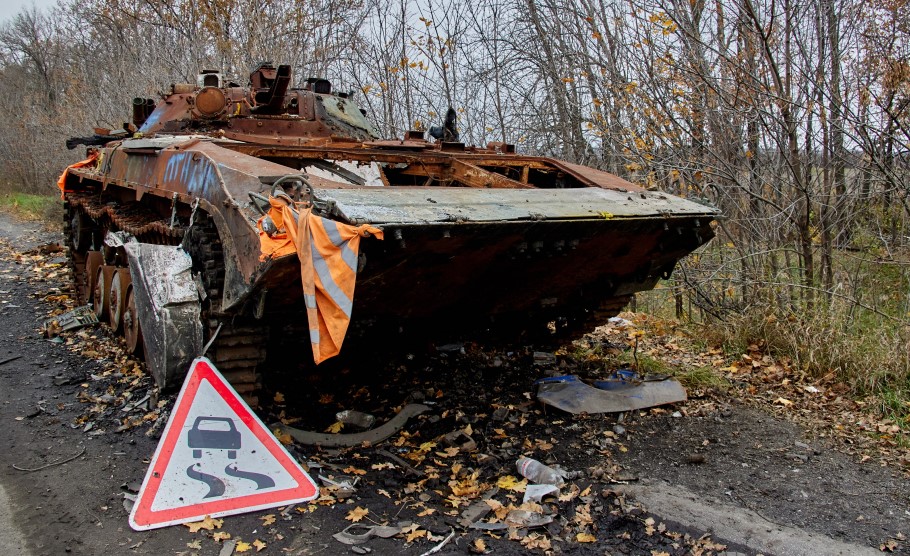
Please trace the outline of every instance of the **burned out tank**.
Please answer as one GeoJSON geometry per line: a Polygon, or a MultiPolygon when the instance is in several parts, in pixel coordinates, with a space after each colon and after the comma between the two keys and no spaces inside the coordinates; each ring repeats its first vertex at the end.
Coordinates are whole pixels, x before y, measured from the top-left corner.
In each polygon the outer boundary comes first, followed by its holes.
{"type": "Polygon", "coordinates": [[[620,311],[636,292],[647,290],[672,272],[677,261],[713,237],[714,208],[659,192],[647,191],[612,174],[551,158],[518,154],[513,145],[495,142],[481,148],[460,144],[452,112],[443,127],[431,129],[432,141],[421,131],[409,131],[403,139],[381,139],[350,94],[334,92],[326,79],[310,79],[300,88],[292,88],[291,68],[264,64],[253,70],[247,87],[230,82],[217,72],[202,72],[196,84],[176,84],[158,101],[134,99],[133,122],[121,131],[97,130],[94,136],[70,139],[70,146],[88,144],[88,159],[67,169],[59,182],[65,201],[65,227],[78,295],[123,334],[131,350],[145,350],[150,371],[163,388],[180,382],[190,360],[204,350],[242,393],[256,390],[270,337],[307,334],[317,362],[334,354],[347,332],[369,335],[421,333],[441,339],[460,336],[519,338],[521,333],[537,330],[570,334],[589,329],[620,311]]]}

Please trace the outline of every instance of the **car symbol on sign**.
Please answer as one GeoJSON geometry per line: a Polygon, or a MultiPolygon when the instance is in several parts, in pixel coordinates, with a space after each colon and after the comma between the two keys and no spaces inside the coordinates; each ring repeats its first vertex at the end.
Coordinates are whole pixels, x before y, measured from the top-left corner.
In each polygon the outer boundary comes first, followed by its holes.
{"type": "Polygon", "coordinates": [[[236,459],[238,450],[241,446],[241,434],[236,428],[232,419],[225,417],[213,417],[199,416],[188,433],[188,446],[193,449],[193,458],[201,458],[203,449],[221,449],[228,450],[228,458],[236,459]]]}

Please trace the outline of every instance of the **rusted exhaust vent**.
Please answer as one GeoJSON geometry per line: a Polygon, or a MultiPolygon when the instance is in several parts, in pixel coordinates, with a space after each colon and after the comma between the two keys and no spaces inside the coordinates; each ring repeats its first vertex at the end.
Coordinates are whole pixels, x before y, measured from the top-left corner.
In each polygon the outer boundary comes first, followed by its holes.
{"type": "Polygon", "coordinates": [[[305,89],[320,94],[331,94],[331,82],[325,79],[312,77],[307,79],[305,89]]]}
{"type": "Polygon", "coordinates": [[[515,145],[502,142],[489,142],[486,149],[490,150],[505,154],[515,154],[515,145]]]}

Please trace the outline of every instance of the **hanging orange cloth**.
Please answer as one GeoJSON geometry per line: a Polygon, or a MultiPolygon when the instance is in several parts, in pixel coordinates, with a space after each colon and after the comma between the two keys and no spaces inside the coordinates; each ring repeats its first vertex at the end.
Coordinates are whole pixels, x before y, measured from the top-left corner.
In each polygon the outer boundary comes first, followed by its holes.
{"type": "Polygon", "coordinates": [[[301,266],[301,275],[311,343],[314,359],[317,364],[339,353],[350,322],[356,279],[360,241],[362,237],[374,236],[381,240],[384,236],[381,229],[367,225],[353,226],[326,219],[312,213],[312,208],[301,208],[297,214],[296,227],[294,209],[279,199],[270,198],[271,207],[268,214],[278,229],[285,229],[287,234],[274,234],[271,238],[262,230],[260,218],[260,237],[262,241],[263,258],[282,256],[296,250],[301,266]]]}
{"type": "Polygon", "coordinates": [[[87,159],[81,161],[68,166],[58,179],[57,184],[61,192],[61,199],[66,191],[65,186],[66,180],[69,170],[88,166],[93,164],[100,157],[100,153],[98,150],[94,150],[87,159]]]}

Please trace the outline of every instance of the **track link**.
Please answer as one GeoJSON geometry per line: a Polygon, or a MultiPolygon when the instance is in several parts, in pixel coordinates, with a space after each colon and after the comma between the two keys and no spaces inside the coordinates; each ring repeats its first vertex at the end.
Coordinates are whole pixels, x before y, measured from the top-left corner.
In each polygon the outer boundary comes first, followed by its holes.
{"type": "Polygon", "coordinates": [[[223,247],[214,224],[208,216],[197,211],[193,223],[186,232],[183,245],[193,260],[193,271],[199,275],[207,296],[203,303],[203,317],[206,324],[206,341],[214,340],[208,352],[210,358],[230,383],[252,405],[257,405],[256,391],[261,388],[261,377],[259,367],[267,357],[268,327],[252,317],[227,315],[221,312],[221,304],[225,271],[223,247]]]}

